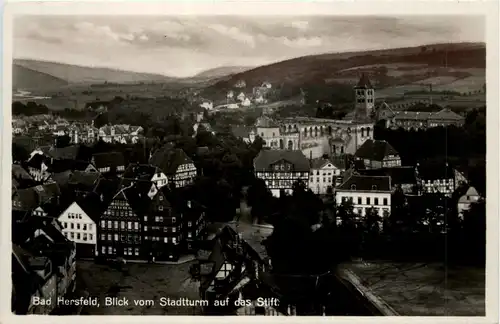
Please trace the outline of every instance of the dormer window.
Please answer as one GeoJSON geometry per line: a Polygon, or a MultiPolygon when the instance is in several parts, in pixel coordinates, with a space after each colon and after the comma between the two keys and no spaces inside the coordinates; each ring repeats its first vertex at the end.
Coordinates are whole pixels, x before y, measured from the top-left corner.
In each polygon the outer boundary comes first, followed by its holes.
{"type": "Polygon", "coordinates": [[[376,185],[372,185],[372,190],[377,190],[377,186],[376,185]]]}
{"type": "Polygon", "coordinates": [[[351,185],[351,190],[356,190],[356,185],[354,184],[351,185]]]}

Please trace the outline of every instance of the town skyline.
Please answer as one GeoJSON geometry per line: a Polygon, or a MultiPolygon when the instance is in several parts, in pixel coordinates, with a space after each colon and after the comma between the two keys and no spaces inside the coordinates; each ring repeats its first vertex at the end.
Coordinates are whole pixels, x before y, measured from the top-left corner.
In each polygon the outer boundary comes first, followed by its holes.
{"type": "Polygon", "coordinates": [[[239,66],[252,68],[298,57],[319,54],[364,51],[445,43],[485,42],[484,19],[478,16],[438,16],[428,17],[406,16],[401,18],[388,16],[382,17],[309,16],[305,17],[246,17],[226,16],[156,17],[136,16],[132,17],[108,16],[23,16],[14,20],[14,59],[28,59],[137,72],[160,74],[173,77],[190,77],[210,69],[229,66],[239,66]],[[161,61],[173,63],[161,65],[161,61]]]}

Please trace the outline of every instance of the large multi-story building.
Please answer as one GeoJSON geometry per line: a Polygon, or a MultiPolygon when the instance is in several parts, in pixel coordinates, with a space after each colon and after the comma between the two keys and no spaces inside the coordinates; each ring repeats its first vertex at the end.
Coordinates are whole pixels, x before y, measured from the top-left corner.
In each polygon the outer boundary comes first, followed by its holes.
{"type": "Polygon", "coordinates": [[[309,161],[300,150],[263,150],[254,158],[254,169],[256,177],[264,180],[267,186],[271,191],[274,196],[279,197],[282,192],[289,194],[292,193],[293,184],[298,181],[302,181],[306,186],[309,182],[309,174],[310,168],[309,161]]]}
{"type": "Polygon", "coordinates": [[[450,125],[461,126],[465,123],[465,118],[448,108],[443,108],[442,110],[435,112],[409,111],[398,111],[392,110],[387,104],[378,112],[379,120],[386,120],[386,127],[394,129],[402,128],[406,130],[413,130],[424,129],[441,126],[445,127],[450,125]]]}
{"type": "Polygon", "coordinates": [[[327,158],[321,158],[313,159],[311,162],[311,166],[308,186],[314,193],[319,194],[326,194],[329,188],[333,189],[341,180],[343,174],[345,170],[345,162],[343,159],[327,158]]]}
{"type": "Polygon", "coordinates": [[[354,174],[349,178],[335,190],[336,194],[336,201],[339,205],[346,201],[351,201],[354,208],[354,213],[360,217],[365,216],[368,209],[375,209],[381,217],[390,213],[391,207],[391,178],[388,176],[366,176],[354,174]]]}
{"type": "MultiPolygon", "coordinates": [[[[363,74],[359,82],[354,88],[355,100],[353,112],[341,120],[307,117],[296,117],[273,120],[267,116],[262,116],[257,120],[254,134],[262,138],[266,142],[264,146],[273,149],[301,150],[307,157],[318,158],[326,154],[354,154],[358,148],[368,139],[373,139],[374,117],[374,104],[375,92],[367,76],[363,74]]],[[[248,137],[252,139],[253,135],[248,137]]]]}

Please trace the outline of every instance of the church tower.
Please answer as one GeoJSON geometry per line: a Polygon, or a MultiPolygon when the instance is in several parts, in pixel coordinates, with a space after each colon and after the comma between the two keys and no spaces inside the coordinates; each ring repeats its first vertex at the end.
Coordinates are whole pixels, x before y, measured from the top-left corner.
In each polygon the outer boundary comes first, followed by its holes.
{"type": "Polygon", "coordinates": [[[371,119],[374,108],[375,100],[375,92],[373,88],[367,75],[363,73],[358,83],[354,88],[355,96],[355,115],[356,119],[371,119]]]}

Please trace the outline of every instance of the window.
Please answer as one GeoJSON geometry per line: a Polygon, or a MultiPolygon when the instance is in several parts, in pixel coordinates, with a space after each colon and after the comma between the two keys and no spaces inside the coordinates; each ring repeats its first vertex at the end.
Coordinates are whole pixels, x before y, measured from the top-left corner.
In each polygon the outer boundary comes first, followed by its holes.
{"type": "Polygon", "coordinates": [[[114,234],[114,240],[117,241],[118,241],[119,237],[118,239],[118,234],[114,234]]]}
{"type": "Polygon", "coordinates": [[[73,229],[74,229],[74,223],[70,223],[70,228],[73,229]]]}
{"type": "Polygon", "coordinates": [[[372,198],[368,197],[366,199],[366,204],[369,205],[371,204],[371,199],[372,198]]]}
{"type": "Polygon", "coordinates": [[[77,222],[76,227],[79,231],[80,227],[80,224],[78,223],[77,222]]]}
{"type": "Polygon", "coordinates": [[[107,225],[107,226],[110,230],[112,227],[112,221],[110,220],[108,220],[107,225]]]}
{"type": "Polygon", "coordinates": [[[112,239],[112,234],[108,234],[107,239],[109,241],[113,240],[112,239]]]}
{"type": "Polygon", "coordinates": [[[159,207],[159,211],[163,211],[163,206],[160,205],[159,207]]]}
{"type": "Polygon", "coordinates": [[[172,217],[172,222],[175,223],[176,221],[176,217],[172,217]]]}
{"type": "Polygon", "coordinates": [[[374,205],[378,205],[379,203],[378,198],[374,198],[374,205]]]}
{"type": "Polygon", "coordinates": [[[104,246],[103,245],[101,250],[102,254],[106,254],[106,247],[104,246]]]}
{"type": "Polygon", "coordinates": [[[74,232],[70,232],[70,235],[71,239],[74,239],[74,232]]]}
{"type": "Polygon", "coordinates": [[[172,243],[177,244],[177,238],[173,237],[175,238],[172,238],[172,243]]]}
{"type": "Polygon", "coordinates": [[[125,221],[121,221],[121,229],[125,229],[125,221]]]}
{"type": "Polygon", "coordinates": [[[132,222],[129,221],[128,224],[128,229],[131,230],[132,228],[132,222]]]}
{"type": "Polygon", "coordinates": [[[83,240],[86,241],[87,241],[87,234],[85,233],[83,233],[83,240]]]}
{"type": "Polygon", "coordinates": [[[176,230],[176,227],[173,227],[172,229],[172,233],[173,231],[175,234],[176,230]]]}
{"type": "Polygon", "coordinates": [[[388,199],[387,198],[383,198],[383,205],[387,206],[388,204],[388,199]]]}
{"type": "Polygon", "coordinates": [[[372,185],[372,190],[377,190],[377,186],[376,185],[372,185]]]}
{"type": "Polygon", "coordinates": [[[136,256],[140,255],[139,254],[139,248],[135,248],[135,250],[134,251],[136,256]]]}
{"type": "Polygon", "coordinates": [[[134,222],[134,226],[135,230],[139,230],[139,223],[138,222],[134,222]]]}
{"type": "Polygon", "coordinates": [[[82,228],[83,230],[87,230],[87,224],[83,224],[82,226],[84,227],[82,228]]]}
{"type": "Polygon", "coordinates": [[[93,234],[89,234],[89,240],[93,240],[93,234]]]}
{"type": "Polygon", "coordinates": [[[144,220],[146,223],[148,219],[147,216],[144,216],[144,220]]]}
{"type": "Polygon", "coordinates": [[[93,227],[92,224],[87,225],[89,226],[89,229],[91,232],[93,227]]]}
{"type": "Polygon", "coordinates": [[[79,241],[81,236],[80,233],[77,233],[77,238],[79,241]]]}
{"type": "Polygon", "coordinates": [[[192,237],[192,233],[190,232],[188,232],[188,238],[191,238],[192,237]]]}
{"type": "Polygon", "coordinates": [[[159,222],[159,217],[157,216],[155,216],[155,222],[159,222]]]}
{"type": "Polygon", "coordinates": [[[113,252],[111,245],[109,248],[108,246],[108,254],[112,254],[113,252]]]}
{"type": "Polygon", "coordinates": [[[356,185],[354,184],[351,185],[351,190],[356,190],[356,185]]]}
{"type": "Polygon", "coordinates": [[[188,221],[187,226],[190,227],[192,226],[192,222],[190,221],[188,221]]]}
{"type": "Polygon", "coordinates": [[[159,198],[160,202],[161,201],[163,200],[163,196],[160,195],[159,198]]]}
{"type": "Polygon", "coordinates": [[[360,197],[358,197],[357,202],[358,204],[362,204],[362,198],[360,197]]]}
{"type": "Polygon", "coordinates": [[[106,234],[101,234],[101,240],[106,240],[106,234]]]}
{"type": "Polygon", "coordinates": [[[168,237],[165,237],[164,240],[165,243],[168,243],[168,237]]]}
{"type": "Polygon", "coordinates": [[[119,227],[118,228],[119,224],[118,226],[118,221],[114,221],[114,229],[118,229],[119,227]]]}

